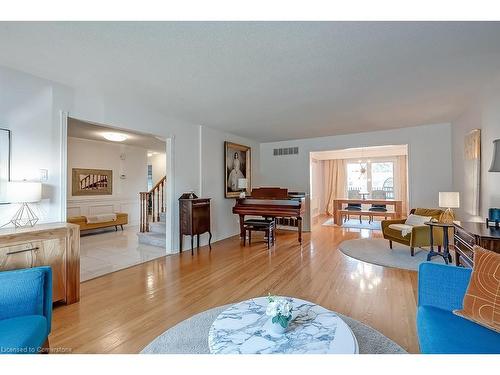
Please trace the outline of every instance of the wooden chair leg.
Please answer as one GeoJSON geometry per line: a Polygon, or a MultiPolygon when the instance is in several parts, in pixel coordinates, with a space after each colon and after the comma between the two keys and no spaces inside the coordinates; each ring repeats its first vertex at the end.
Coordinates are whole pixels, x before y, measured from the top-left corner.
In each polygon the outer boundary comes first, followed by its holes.
{"type": "Polygon", "coordinates": [[[389,245],[390,249],[393,249],[393,244],[391,240],[389,240],[389,245]]]}
{"type": "Polygon", "coordinates": [[[438,245],[438,251],[440,254],[442,250],[442,246],[440,245],[438,245]]]}
{"type": "Polygon", "coordinates": [[[267,234],[267,249],[271,248],[270,247],[271,241],[271,236],[270,229],[267,229],[265,233],[267,234]]]}
{"type": "Polygon", "coordinates": [[[411,256],[414,256],[415,255],[414,251],[414,247],[410,247],[411,256]]]}
{"type": "Polygon", "coordinates": [[[248,231],[248,240],[250,246],[251,244],[251,237],[252,231],[250,228],[248,231]]]}
{"type": "Polygon", "coordinates": [[[359,219],[361,225],[362,223],[362,215],[359,215],[359,219]]]}
{"type": "Polygon", "coordinates": [[[243,245],[246,246],[246,245],[247,229],[245,228],[244,232],[243,241],[243,245]]]}

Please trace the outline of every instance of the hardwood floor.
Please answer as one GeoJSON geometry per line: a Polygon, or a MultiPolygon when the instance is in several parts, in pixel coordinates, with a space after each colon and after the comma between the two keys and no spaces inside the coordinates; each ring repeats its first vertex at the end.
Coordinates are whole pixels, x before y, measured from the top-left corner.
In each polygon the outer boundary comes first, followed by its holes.
{"type": "Polygon", "coordinates": [[[213,307],[271,293],[292,296],[309,300],[368,324],[395,341],[411,353],[418,352],[415,324],[417,272],[375,266],[357,261],[342,254],[336,247],[343,240],[364,237],[380,237],[381,233],[376,231],[330,227],[315,224],[311,233],[305,233],[302,245],[297,242],[296,234],[278,230],[276,246],[269,251],[258,236],[250,246],[243,247],[236,236],[213,244],[211,253],[205,246],[193,258],[189,252],[161,258],[82,283],[80,303],[55,308],[50,343],[51,347],[71,348],[73,353],[137,353],[157,336],[173,325],[197,313],[213,307]]]}

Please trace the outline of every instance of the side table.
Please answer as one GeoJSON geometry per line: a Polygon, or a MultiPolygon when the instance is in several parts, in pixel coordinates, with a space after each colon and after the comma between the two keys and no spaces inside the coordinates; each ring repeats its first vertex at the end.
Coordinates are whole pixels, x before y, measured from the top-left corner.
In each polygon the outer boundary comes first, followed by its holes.
{"type": "Polygon", "coordinates": [[[430,227],[430,251],[427,257],[427,261],[429,261],[435,256],[442,256],[446,264],[453,261],[449,250],[449,228],[455,228],[453,223],[429,222],[424,223],[430,227]],[[438,252],[434,251],[433,237],[434,227],[442,228],[443,232],[443,252],[438,252]]]}

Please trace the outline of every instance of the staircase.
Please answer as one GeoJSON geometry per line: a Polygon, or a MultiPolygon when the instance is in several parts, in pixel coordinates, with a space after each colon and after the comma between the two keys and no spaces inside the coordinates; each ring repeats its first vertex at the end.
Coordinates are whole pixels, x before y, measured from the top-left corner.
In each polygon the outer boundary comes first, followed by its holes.
{"type": "Polygon", "coordinates": [[[166,246],[166,213],[162,211],[159,215],[160,220],[155,222],[149,222],[149,231],[145,232],[141,232],[137,233],[139,243],[154,246],[165,248],[166,246]]]}
{"type": "Polygon", "coordinates": [[[166,177],[163,177],[149,192],[140,192],[140,233],[137,234],[139,243],[144,244],[166,248],[166,240],[165,236],[166,232],[166,207],[164,197],[164,193],[166,177]]]}

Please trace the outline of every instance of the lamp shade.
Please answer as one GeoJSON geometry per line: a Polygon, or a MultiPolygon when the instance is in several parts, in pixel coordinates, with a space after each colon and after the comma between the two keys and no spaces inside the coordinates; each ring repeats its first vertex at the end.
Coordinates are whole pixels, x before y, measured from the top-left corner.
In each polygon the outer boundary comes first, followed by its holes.
{"type": "Polygon", "coordinates": [[[445,208],[459,208],[460,206],[459,192],[439,192],[439,206],[445,208]]]}
{"type": "Polygon", "coordinates": [[[239,178],[241,179],[238,179],[238,185],[237,183],[238,189],[246,189],[247,187],[247,179],[243,178],[239,178]]]}
{"type": "Polygon", "coordinates": [[[25,203],[38,202],[41,200],[41,196],[42,184],[39,182],[13,181],[7,184],[7,201],[11,203],[25,203]]]}
{"type": "Polygon", "coordinates": [[[493,153],[493,155],[491,165],[489,169],[489,172],[500,172],[500,139],[497,139],[493,141],[494,146],[493,153]]]}

